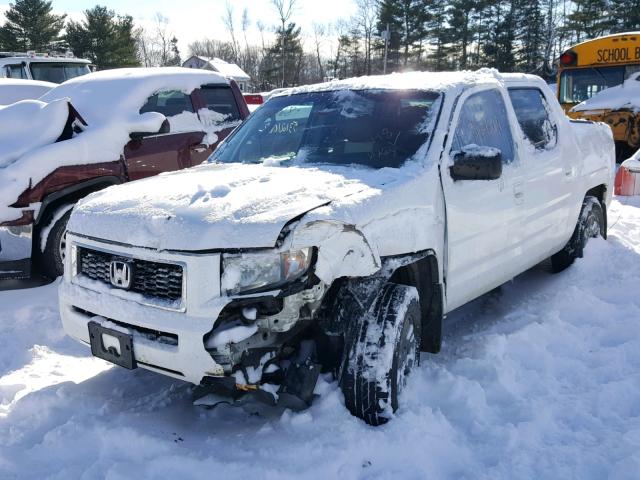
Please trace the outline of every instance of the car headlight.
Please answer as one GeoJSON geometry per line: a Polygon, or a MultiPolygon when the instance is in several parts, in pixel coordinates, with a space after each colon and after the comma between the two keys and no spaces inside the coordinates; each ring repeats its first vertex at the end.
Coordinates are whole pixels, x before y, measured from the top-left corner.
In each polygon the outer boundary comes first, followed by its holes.
{"type": "Polygon", "coordinates": [[[296,280],[305,274],[310,267],[312,250],[308,248],[277,253],[260,253],[229,255],[223,255],[222,264],[223,271],[222,278],[222,292],[228,294],[234,294],[258,289],[269,286],[278,286],[296,280]]]}

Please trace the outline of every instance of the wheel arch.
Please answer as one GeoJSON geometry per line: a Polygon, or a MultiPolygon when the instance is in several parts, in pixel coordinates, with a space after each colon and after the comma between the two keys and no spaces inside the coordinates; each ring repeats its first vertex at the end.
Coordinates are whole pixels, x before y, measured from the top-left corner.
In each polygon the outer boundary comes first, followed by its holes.
{"type": "Polygon", "coordinates": [[[416,287],[420,300],[422,327],[422,350],[431,353],[437,353],[441,350],[442,338],[442,328],[444,305],[444,291],[439,272],[439,266],[437,256],[433,250],[428,250],[419,253],[399,258],[383,259],[383,265],[387,267],[389,275],[388,282],[416,287]]]}
{"type": "Polygon", "coordinates": [[[591,197],[595,197],[599,202],[602,210],[603,216],[603,222],[601,234],[605,240],[607,237],[607,228],[608,222],[606,198],[607,198],[607,192],[608,190],[606,184],[601,184],[596,186],[589,189],[585,194],[584,198],[591,197]]]}
{"type": "Polygon", "coordinates": [[[105,176],[94,178],[71,185],[48,195],[44,198],[34,223],[36,228],[40,227],[50,219],[56,210],[62,206],[71,203],[75,203],[82,198],[90,194],[110,186],[122,183],[122,179],[116,176],[105,176]]]}

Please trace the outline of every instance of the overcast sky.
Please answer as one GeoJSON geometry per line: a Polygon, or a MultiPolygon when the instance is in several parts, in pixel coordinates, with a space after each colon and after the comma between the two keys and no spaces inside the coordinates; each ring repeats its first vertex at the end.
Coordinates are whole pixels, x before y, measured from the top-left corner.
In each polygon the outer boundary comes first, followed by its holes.
{"type": "MultiPolygon", "coordinates": [[[[64,12],[74,19],[82,18],[82,11],[97,4],[104,5],[120,14],[130,14],[138,24],[148,28],[158,12],[169,20],[169,28],[177,36],[182,55],[186,56],[188,44],[194,40],[208,37],[226,40],[228,36],[221,18],[225,10],[226,0],[97,0],[93,1],[79,0],[53,0],[53,6],[56,13],[64,12]]],[[[341,18],[347,19],[356,11],[352,0],[297,0],[298,5],[292,18],[309,36],[312,32],[313,22],[324,23],[333,22],[341,18]]],[[[237,32],[241,33],[240,22],[243,9],[248,8],[251,25],[251,43],[259,43],[259,35],[255,25],[258,20],[270,28],[278,23],[278,17],[269,0],[231,0],[235,12],[237,32]]],[[[10,0],[0,0],[0,13],[7,10],[10,0]]],[[[310,37],[305,48],[311,49],[310,37]]]]}

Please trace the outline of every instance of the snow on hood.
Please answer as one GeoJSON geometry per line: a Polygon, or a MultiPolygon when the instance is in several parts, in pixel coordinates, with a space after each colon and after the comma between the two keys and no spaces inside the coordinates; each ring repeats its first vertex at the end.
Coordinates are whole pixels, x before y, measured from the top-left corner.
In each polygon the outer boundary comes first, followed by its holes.
{"type": "Polygon", "coordinates": [[[630,109],[640,113],[640,72],[632,75],[620,85],[603,90],[589,99],[573,107],[571,111],[576,112],[605,109],[609,110],[630,109]]]}
{"type": "Polygon", "coordinates": [[[56,169],[64,166],[108,162],[119,160],[131,132],[158,131],[166,117],[156,112],[138,113],[148,97],[162,89],[175,89],[188,93],[204,84],[229,83],[226,79],[214,72],[177,68],[140,68],[118,69],[93,73],[71,79],[50,91],[40,98],[40,102],[28,107],[14,105],[0,117],[0,125],[7,126],[13,134],[11,147],[7,146],[6,161],[0,161],[0,222],[17,219],[22,215],[21,209],[8,207],[31,185],[35,185],[56,169]],[[67,120],[67,104],[69,100],[88,124],[84,132],[64,142],[53,143],[61,133],[67,120]],[[46,133],[34,127],[34,122],[38,125],[46,126],[46,133]],[[41,110],[34,116],[36,104],[41,110]],[[44,104],[55,105],[45,108],[44,104]]]}
{"type": "Polygon", "coordinates": [[[384,182],[385,175],[371,175],[366,181],[353,175],[353,168],[333,171],[312,167],[271,167],[260,165],[227,164],[210,164],[178,172],[162,174],[154,178],[109,188],[89,196],[74,209],[69,225],[69,230],[79,234],[126,244],[159,249],[192,251],[214,249],[274,247],[283,227],[291,220],[311,210],[337,200],[348,203],[351,195],[356,203],[383,193],[374,179],[384,182]]]}
{"type": "Polygon", "coordinates": [[[56,84],[42,81],[16,79],[0,78],[0,105],[9,105],[22,100],[31,99],[36,99],[57,86],[56,84]]]}

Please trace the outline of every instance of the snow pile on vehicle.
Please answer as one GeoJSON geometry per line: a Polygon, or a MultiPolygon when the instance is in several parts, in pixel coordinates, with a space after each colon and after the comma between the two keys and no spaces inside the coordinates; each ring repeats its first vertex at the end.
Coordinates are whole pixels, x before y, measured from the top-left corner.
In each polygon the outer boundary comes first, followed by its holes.
{"type": "MultiPolygon", "coordinates": [[[[45,103],[37,100],[26,100],[4,107],[0,107],[0,167],[0,179],[5,169],[29,151],[53,143],[61,135],[68,117],[69,109],[67,100],[63,99],[49,103],[45,103]],[[28,125],[15,119],[28,119],[28,125]]],[[[3,181],[0,191],[5,190],[6,185],[3,181]]]]}
{"type": "Polygon", "coordinates": [[[525,273],[507,285],[446,316],[443,351],[438,355],[422,354],[420,366],[411,373],[395,418],[384,427],[372,428],[345,411],[343,394],[330,374],[321,377],[315,391],[319,396],[310,409],[300,413],[262,411],[257,416],[221,403],[211,410],[193,407],[191,385],[140,369],[128,371],[91,357],[89,348],[65,337],[58,316],[56,284],[40,288],[0,292],[4,321],[0,322],[0,477],[39,480],[50,478],[167,478],[196,479],[215,471],[218,478],[242,479],[257,475],[275,479],[311,478],[412,479],[466,479],[489,480],[533,479],[632,480],[640,469],[640,330],[637,325],[640,312],[640,199],[628,199],[621,203],[615,199],[609,213],[611,226],[609,239],[590,242],[583,258],[563,274],[551,275],[541,268],[525,273]]]}
{"type": "Polygon", "coordinates": [[[576,112],[598,110],[612,110],[629,109],[635,112],[640,112],[640,72],[632,75],[620,85],[606,89],[598,93],[591,98],[573,107],[571,111],[576,112]]]}
{"type": "Polygon", "coordinates": [[[29,99],[36,99],[57,86],[56,84],[42,81],[15,79],[0,78],[0,106],[12,104],[19,101],[29,99]]]}
{"type": "Polygon", "coordinates": [[[633,156],[626,160],[621,164],[621,167],[625,168],[633,172],[637,172],[640,173],[640,151],[636,152],[633,156]]]}
{"type": "MultiPolygon", "coordinates": [[[[26,188],[36,184],[57,168],[64,166],[107,162],[119,160],[131,132],[158,132],[166,117],[156,112],[138,113],[150,95],[162,90],[178,90],[189,93],[203,84],[227,84],[228,80],[212,72],[178,68],[156,69],[133,68],[103,71],[77,77],[62,84],[40,98],[41,102],[60,105],[70,102],[88,124],[84,132],[66,141],[48,144],[32,143],[33,119],[31,114],[14,110],[10,120],[1,120],[3,125],[9,125],[22,133],[11,141],[24,143],[22,155],[4,166],[0,164],[0,222],[19,218],[22,214],[21,209],[9,207],[26,188]]],[[[62,132],[68,116],[57,115],[47,127],[51,131],[62,132]]]]}

